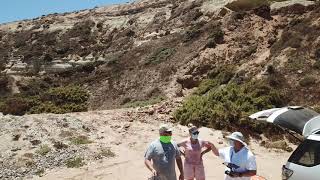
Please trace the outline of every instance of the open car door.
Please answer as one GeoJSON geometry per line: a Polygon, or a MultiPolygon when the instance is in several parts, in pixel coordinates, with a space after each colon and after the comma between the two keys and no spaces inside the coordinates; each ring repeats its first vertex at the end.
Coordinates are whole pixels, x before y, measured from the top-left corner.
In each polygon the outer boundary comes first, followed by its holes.
{"type": "Polygon", "coordinates": [[[320,114],[310,109],[299,106],[291,106],[289,107],[279,108],[275,108],[262,111],[256,113],[249,116],[252,119],[263,121],[268,121],[266,122],[272,123],[286,129],[293,131],[302,135],[306,137],[315,132],[319,130],[320,130],[320,114]]]}

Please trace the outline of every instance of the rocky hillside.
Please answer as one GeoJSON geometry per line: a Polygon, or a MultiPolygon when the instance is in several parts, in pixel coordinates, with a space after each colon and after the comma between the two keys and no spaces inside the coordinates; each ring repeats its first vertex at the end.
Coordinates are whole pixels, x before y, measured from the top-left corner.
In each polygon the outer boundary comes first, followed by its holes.
{"type": "MultiPolygon", "coordinates": [[[[253,6],[235,2],[227,4],[228,9],[222,7],[231,1],[194,0],[196,1],[180,0],[175,1],[165,0],[156,1],[148,0],[125,5],[98,8],[76,12],[61,14],[53,14],[34,19],[0,25],[0,43],[1,95],[8,98],[13,94],[22,94],[28,97],[42,96],[48,89],[63,86],[80,86],[90,92],[89,109],[103,109],[133,106],[137,104],[146,104],[160,101],[167,98],[183,96],[191,89],[198,86],[202,80],[220,69],[232,66],[232,72],[229,79],[237,79],[240,83],[248,80],[266,78],[275,73],[281,87],[291,98],[287,103],[296,104],[317,105],[319,98],[319,63],[320,59],[319,46],[319,6],[310,1],[304,1],[300,4],[291,5],[287,2],[278,2],[271,5],[272,9],[267,5],[257,3],[253,6]],[[30,88],[36,91],[30,93],[30,88]]],[[[42,112],[37,109],[52,109],[51,105],[45,103],[44,107],[36,108],[35,112],[42,112]]],[[[32,105],[24,110],[30,113],[32,105]]],[[[37,97],[37,101],[47,102],[37,97]]]]}

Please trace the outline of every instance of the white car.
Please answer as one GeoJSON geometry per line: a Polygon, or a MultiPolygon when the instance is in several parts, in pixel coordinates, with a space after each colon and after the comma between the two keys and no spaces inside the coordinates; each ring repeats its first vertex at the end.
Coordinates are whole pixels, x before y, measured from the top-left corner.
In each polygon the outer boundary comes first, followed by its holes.
{"type": "Polygon", "coordinates": [[[286,165],[283,165],[282,172],[282,179],[285,180],[319,180],[320,178],[320,134],[312,134],[307,137],[297,148],[290,157],[286,165]]]}
{"type": "Polygon", "coordinates": [[[277,108],[270,109],[263,111],[258,112],[250,116],[251,119],[266,121],[274,124],[281,127],[298,133],[304,136],[304,139],[301,143],[292,154],[285,165],[283,165],[282,170],[282,180],[320,180],[320,114],[312,110],[298,106],[293,107],[277,108]]]}

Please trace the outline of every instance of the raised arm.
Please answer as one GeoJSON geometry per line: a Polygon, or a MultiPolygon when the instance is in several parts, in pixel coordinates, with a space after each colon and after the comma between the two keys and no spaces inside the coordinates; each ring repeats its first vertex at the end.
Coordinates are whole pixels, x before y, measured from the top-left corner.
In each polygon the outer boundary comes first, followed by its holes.
{"type": "Polygon", "coordinates": [[[214,155],[219,156],[219,151],[218,150],[213,143],[209,142],[209,144],[214,155]]]}

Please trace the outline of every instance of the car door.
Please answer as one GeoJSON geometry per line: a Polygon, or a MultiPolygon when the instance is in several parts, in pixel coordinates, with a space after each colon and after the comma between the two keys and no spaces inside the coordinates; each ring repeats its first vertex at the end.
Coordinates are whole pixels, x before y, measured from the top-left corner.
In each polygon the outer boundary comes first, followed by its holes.
{"type": "Polygon", "coordinates": [[[249,116],[252,119],[260,121],[265,121],[276,125],[281,127],[295,132],[304,136],[305,137],[307,137],[314,132],[320,129],[320,114],[310,109],[299,106],[292,106],[288,107],[280,108],[275,108],[262,111],[253,114],[249,116]]]}
{"type": "Polygon", "coordinates": [[[289,180],[319,180],[320,178],[320,136],[318,136],[318,140],[311,139],[307,139],[302,143],[297,148],[290,157],[286,165],[285,166],[286,170],[292,171],[292,174],[289,180]]]}

